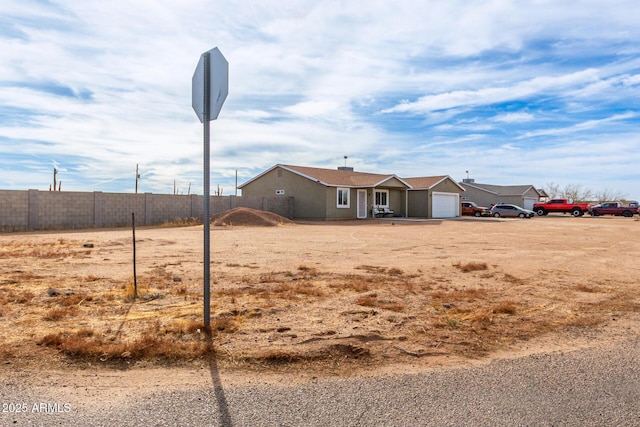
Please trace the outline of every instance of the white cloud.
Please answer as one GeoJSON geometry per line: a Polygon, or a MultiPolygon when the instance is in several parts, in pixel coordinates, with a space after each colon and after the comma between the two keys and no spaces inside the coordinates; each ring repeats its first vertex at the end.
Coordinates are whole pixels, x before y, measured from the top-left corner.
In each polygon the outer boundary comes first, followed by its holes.
{"type": "Polygon", "coordinates": [[[569,88],[575,85],[594,81],[597,77],[596,70],[589,69],[565,75],[537,77],[533,79],[521,82],[514,82],[512,86],[491,87],[474,90],[466,90],[423,96],[414,102],[405,101],[391,108],[383,110],[384,113],[411,113],[416,114],[461,107],[473,107],[481,105],[488,105],[520,99],[525,99],[537,95],[544,95],[548,92],[554,92],[569,88]]]}
{"type": "Polygon", "coordinates": [[[522,112],[517,113],[506,113],[498,115],[492,119],[497,122],[510,123],[521,123],[533,121],[535,116],[533,114],[522,112]]]}
{"type": "Polygon", "coordinates": [[[591,180],[580,165],[611,159],[626,178],[601,176],[603,186],[608,181],[628,192],[640,177],[631,164],[639,159],[632,129],[638,128],[640,58],[639,35],[634,1],[577,1],[569,5],[554,1],[515,2],[509,0],[397,2],[378,0],[331,1],[289,0],[268,3],[249,0],[212,4],[205,0],[127,2],[120,0],[99,3],[68,0],[49,2],[8,0],[3,5],[3,25],[0,29],[0,153],[11,162],[0,162],[3,168],[11,171],[11,180],[0,177],[0,187],[27,188],[40,187],[54,161],[67,171],[68,189],[106,189],[127,191],[135,162],[144,165],[143,191],[171,190],[173,181],[193,182],[193,192],[201,185],[202,128],[191,108],[191,78],[200,54],[217,45],[230,63],[229,95],[218,120],[212,123],[212,183],[231,188],[236,168],[242,176],[257,173],[277,162],[335,167],[346,154],[356,167],[401,174],[447,174],[460,177],[467,168],[507,184],[511,177],[536,178],[554,171],[538,164],[579,149],[581,162],[569,162],[576,178],[591,180]],[[612,139],[628,145],[626,158],[604,148],[612,139]],[[570,138],[589,136],[588,151],[570,138]],[[502,175],[497,175],[495,165],[507,163],[502,175]]]}

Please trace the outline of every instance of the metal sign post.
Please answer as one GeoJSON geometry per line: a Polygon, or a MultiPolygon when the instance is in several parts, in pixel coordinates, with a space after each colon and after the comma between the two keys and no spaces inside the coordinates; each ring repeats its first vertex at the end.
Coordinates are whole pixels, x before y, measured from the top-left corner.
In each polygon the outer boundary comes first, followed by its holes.
{"type": "Polygon", "coordinates": [[[204,195],[203,208],[204,248],[203,263],[204,269],[203,275],[204,313],[204,328],[206,332],[210,333],[210,125],[210,121],[217,118],[228,93],[228,63],[217,47],[202,54],[192,78],[192,106],[198,117],[203,124],[204,156],[203,191],[204,195]]]}

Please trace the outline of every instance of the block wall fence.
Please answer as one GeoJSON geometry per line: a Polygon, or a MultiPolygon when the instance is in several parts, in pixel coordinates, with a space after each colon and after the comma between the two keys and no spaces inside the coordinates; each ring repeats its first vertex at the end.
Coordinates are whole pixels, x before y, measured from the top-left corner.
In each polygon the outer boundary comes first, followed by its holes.
{"type": "MultiPolygon", "coordinates": [[[[145,193],[139,194],[92,192],[64,192],[29,190],[0,190],[0,231],[52,230],[131,226],[133,212],[137,225],[156,225],[180,219],[203,216],[203,195],[176,195],[145,193]]],[[[243,207],[272,212],[287,218],[293,218],[293,199],[288,197],[232,196],[211,196],[210,209],[212,215],[238,207],[243,207]]]]}

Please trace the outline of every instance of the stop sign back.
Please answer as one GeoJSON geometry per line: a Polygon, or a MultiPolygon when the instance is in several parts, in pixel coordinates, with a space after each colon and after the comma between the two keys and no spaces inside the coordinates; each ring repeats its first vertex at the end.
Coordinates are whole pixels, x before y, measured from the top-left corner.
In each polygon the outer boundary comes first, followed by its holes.
{"type": "Polygon", "coordinates": [[[200,58],[192,78],[192,106],[200,121],[205,122],[205,78],[209,78],[209,120],[216,120],[228,94],[228,62],[217,47],[202,54],[200,58]],[[205,75],[207,56],[209,57],[208,75],[205,75]]]}

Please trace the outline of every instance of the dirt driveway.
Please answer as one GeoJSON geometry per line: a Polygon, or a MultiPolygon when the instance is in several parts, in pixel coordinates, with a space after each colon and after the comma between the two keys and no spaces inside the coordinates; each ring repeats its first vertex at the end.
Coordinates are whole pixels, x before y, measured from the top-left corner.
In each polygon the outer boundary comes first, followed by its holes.
{"type": "Polygon", "coordinates": [[[230,369],[290,372],[348,375],[366,371],[402,371],[485,360],[514,352],[529,352],[544,348],[568,348],[603,343],[615,335],[639,333],[640,300],[638,265],[640,223],[639,219],[548,216],[527,220],[482,218],[419,222],[384,220],[337,223],[301,223],[269,227],[217,226],[211,228],[212,339],[202,332],[202,226],[136,229],[137,298],[133,300],[132,232],[126,229],[36,233],[0,234],[0,324],[2,329],[0,357],[8,367],[87,366],[156,368],[168,365],[204,365],[213,353],[219,366],[230,369]]]}

